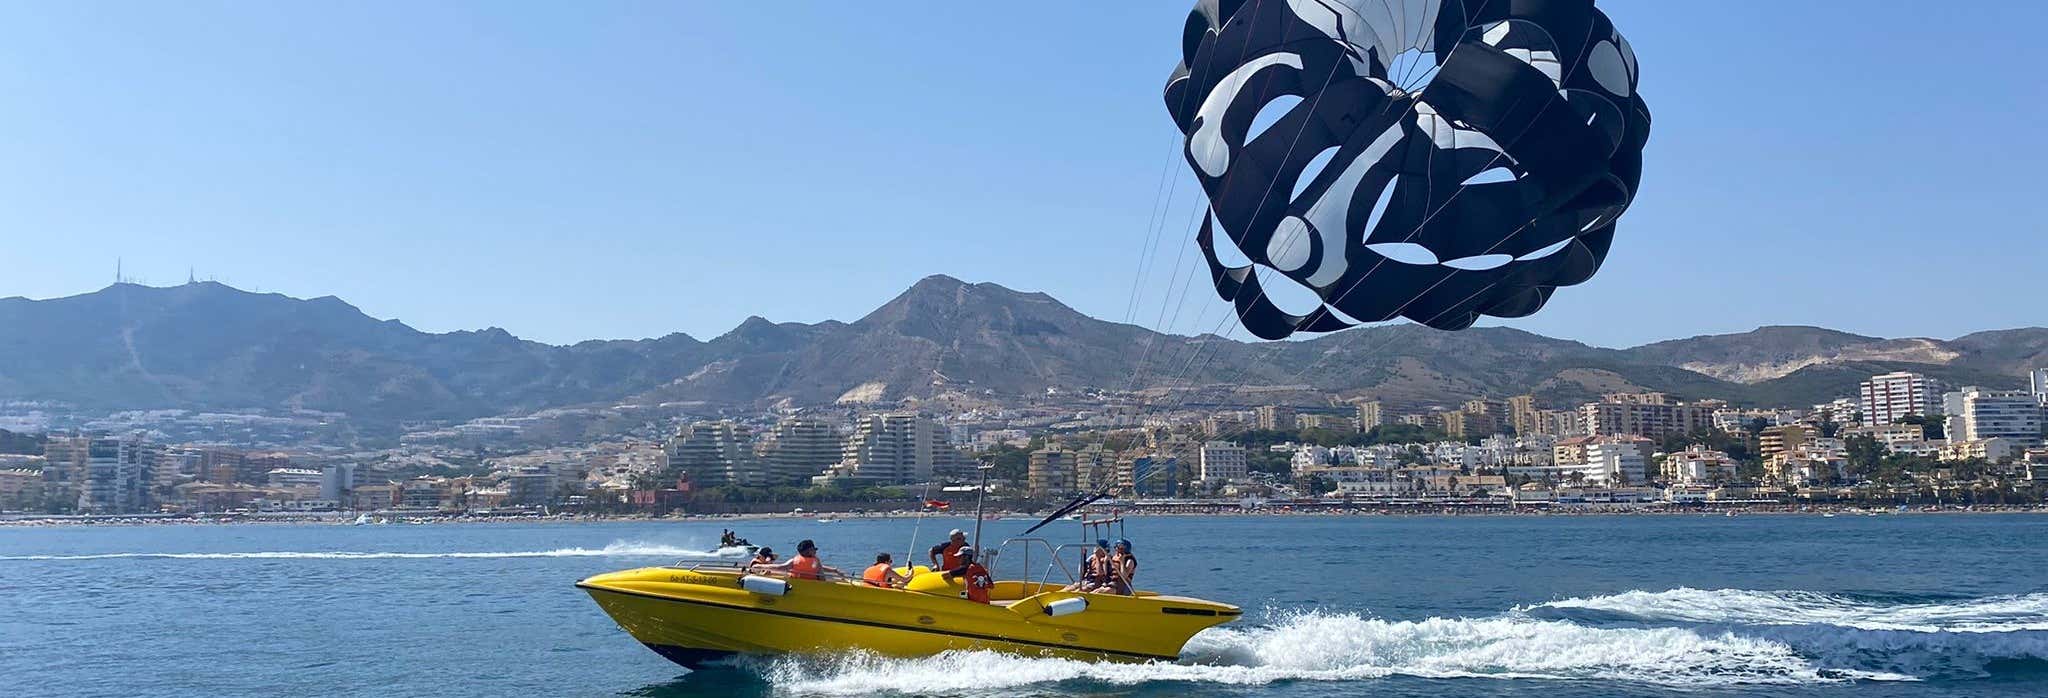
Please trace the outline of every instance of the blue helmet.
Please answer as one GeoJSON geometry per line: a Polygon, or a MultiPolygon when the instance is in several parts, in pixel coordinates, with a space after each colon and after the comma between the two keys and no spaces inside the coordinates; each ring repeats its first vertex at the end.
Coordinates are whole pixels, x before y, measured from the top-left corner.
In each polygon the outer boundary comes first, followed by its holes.
{"type": "Polygon", "coordinates": [[[1116,546],[1126,552],[1134,552],[1131,542],[1127,539],[1120,539],[1116,542],[1116,546]]]}
{"type": "Polygon", "coordinates": [[[1110,542],[1106,539],[1098,539],[1096,542],[1096,548],[1107,549],[1111,547],[1110,542]]]}

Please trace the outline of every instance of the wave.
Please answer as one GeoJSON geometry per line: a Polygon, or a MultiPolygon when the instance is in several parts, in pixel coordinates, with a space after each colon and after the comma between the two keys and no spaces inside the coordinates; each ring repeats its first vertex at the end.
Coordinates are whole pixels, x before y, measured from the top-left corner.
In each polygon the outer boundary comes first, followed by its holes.
{"type": "Polygon", "coordinates": [[[1778,642],[1813,660],[1817,666],[1903,674],[1925,678],[1967,678],[1988,676],[2004,667],[2035,671],[2048,666],[2048,594],[2023,594],[1937,601],[1879,601],[1807,591],[1704,590],[1683,588],[1659,592],[1633,591],[1615,595],[1568,599],[1516,609],[1532,617],[1588,624],[1678,624],[1700,632],[1726,632],[1778,642]]]}
{"type": "Polygon", "coordinates": [[[748,554],[747,549],[734,547],[706,550],[640,542],[616,541],[601,548],[563,548],[541,551],[410,552],[354,551],[263,551],[241,552],[130,552],[66,555],[30,555],[0,556],[0,561],[71,561],[137,558],[144,559],[218,560],[263,559],[325,559],[334,560],[508,558],[613,557],[653,557],[687,559],[736,559],[748,554]]]}
{"type": "Polygon", "coordinates": [[[897,659],[862,654],[742,661],[780,688],[799,693],[860,694],[880,692],[923,693],[938,685],[956,692],[993,691],[1034,684],[1073,682],[1125,685],[1162,681],[1255,685],[1284,681],[1348,681],[1401,675],[1430,678],[1562,679],[1608,680],[1687,688],[1833,683],[1851,680],[1908,680],[1910,676],[1877,672],[1823,669],[1779,641],[1675,628],[1592,628],[1565,622],[1513,617],[1387,621],[1346,614],[1311,612],[1290,615],[1273,626],[1242,629],[1211,628],[1192,639],[1180,662],[1131,665],[1027,657],[984,651],[956,651],[925,658],[897,659]]]}
{"type": "Polygon", "coordinates": [[[1540,615],[1547,613],[1572,618],[1576,612],[1589,611],[1626,620],[1755,625],[1820,625],[1879,631],[1986,633],[2048,630],[2048,594],[2037,593],[1927,602],[1888,603],[1868,601],[1841,595],[1804,591],[1707,590],[1681,588],[1657,592],[1633,591],[1613,595],[1566,599],[1517,609],[1540,615]]]}

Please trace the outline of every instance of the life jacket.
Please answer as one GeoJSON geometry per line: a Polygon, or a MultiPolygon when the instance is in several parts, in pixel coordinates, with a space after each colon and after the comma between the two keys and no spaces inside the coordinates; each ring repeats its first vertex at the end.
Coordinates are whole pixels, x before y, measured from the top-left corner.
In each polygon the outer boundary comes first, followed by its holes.
{"type": "Polygon", "coordinates": [[[863,576],[864,582],[874,587],[888,587],[887,581],[891,566],[887,563],[876,563],[864,571],[863,576]]]}
{"type": "Polygon", "coordinates": [[[789,569],[790,576],[794,578],[820,580],[820,570],[821,562],[817,557],[799,555],[792,559],[789,569]]]}
{"type": "Polygon", "coordinates": [[[1110,567],[1111,560],[1106,558],[1099,559],[1092,555],[1084,559],[1081,577],[1082,581],[1097,582],[1107,582],[1113,577],[1110,567]]]}
{"type": "Polygon", "coordinates": [[[968,600],[984,604],[990,603],[990,589],[994,584],[992,576],[988,570],[977,563],[969,563],[966,568],[963,578],[964,595],[968,600]]]}
{"type": "Polygon", "coordinates": [[[958,554],[960,550],[966,547],[966,543],[954,543],[948,542],[941,552],[941,569],[957,569],[962,563],[958,554]]]}

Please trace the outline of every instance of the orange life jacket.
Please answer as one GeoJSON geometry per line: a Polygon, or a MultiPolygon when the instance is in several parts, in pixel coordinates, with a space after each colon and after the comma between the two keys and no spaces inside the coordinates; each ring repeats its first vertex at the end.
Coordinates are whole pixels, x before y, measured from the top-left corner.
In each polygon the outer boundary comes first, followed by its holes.
{"type": "Polygon", "coordinates": [[[891,567],[888,563],[876,563],[864,571],[863,576],[865,583],[877,587],[888,587],[887,582],[891,567]]]}
{"type": "Polygon", "coordinates": [[[792,577],[813,580],[820,579],[820,572],[821,562],[817,557],[799,555],[791,561],[789,572],[792,577]]]}
{"type": "Polygon", "coordinates": [[[967,546],[963,543],[947,543],[941,554],[941,569],[957,569],[962,563],[958,554],[960,550],[967,546]]]}

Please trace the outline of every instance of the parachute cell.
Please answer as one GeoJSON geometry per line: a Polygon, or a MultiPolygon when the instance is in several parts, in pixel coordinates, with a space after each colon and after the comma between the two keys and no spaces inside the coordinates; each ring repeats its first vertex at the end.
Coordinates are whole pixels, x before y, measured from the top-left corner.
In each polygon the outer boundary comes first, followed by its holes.
{"type": "Polygon", "coordinates": [[[1197,243],[1208,261],[1214,286],[1253,334],[1269,339],[1403,317],[1440,329],[1464,329],[1482,316],[1519,317],[1538,311],[1556,288],[1589,280],[1606,255],[1617,220],[1638,190],[1642,150],[1651,127],[1633,51],[1591,0],[1201,0],[1190,14],[1183,37],[1183,57],[1164,90],[1166,106],[1186,139],[1183,155],[1209,197],[1197,243]],[[1298,282],[1320,297],[1322,306],[1304,315],[1286,312],[1265,298],[1256,266],[1298,282]],[[1228,244],[1252,263],[1236,267],[1219,259],[1218,246],[1228,244]]]}

